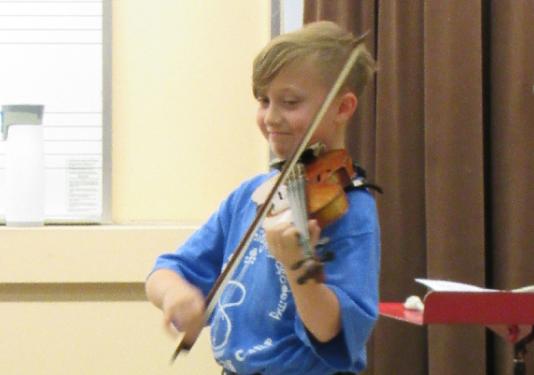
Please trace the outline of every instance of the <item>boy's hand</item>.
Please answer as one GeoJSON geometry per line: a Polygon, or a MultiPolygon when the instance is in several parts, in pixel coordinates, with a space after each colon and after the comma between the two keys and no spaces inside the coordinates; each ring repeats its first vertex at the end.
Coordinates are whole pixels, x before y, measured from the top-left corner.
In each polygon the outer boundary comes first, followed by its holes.
{"type": "MultiPolygon", "coordinates": [[[[341,328],[340,305],[336,295],[327,285],[317,282],[298,283],[298,279],[302,276],[303,269],[290,269],[295,263],[303,259],[304,255],[300,244],[298,232],[293,224],[286,222],[266,226],[264,225],[267,244],[272,255],[282,264],[285,269],[298,314],[311,335],[321,342],[328,342],[338,334],[341,328]]],[[[312,246],[316,245],[320,236],[321,229],[315,220],[310,220],[308,224],[312,246]]]]}
{"type": "Polygon", "coordinates": [[[162,309],[164,317],[164,327],[171,335],[176,336],[177,332],[188,331],[197,322],[203,318],[205,307],[204,298],[200,290],[190,285],[181,284],[171,287],[165,292],[162,303],[162,309]]]}
{"type": "Polygon", "coordinates": [[[154,272],[148,277],[145,287],[148,298],[152,303],[163,311],[165,329],[174,336],[180,331],[187,331],[196,324],[202,323],[205,303],[203,294],[198,288],[187,282],[184,278],[174,271],[167,269],[159,269],[154,272]]]}
{"type": "Polygon", "coordinates": [[[191,327],[195,327],[203,322],[205,305],[204,297],[201,291],[196,287],[188,282],[176,272],[168,269],[159,269],[152,273],[148,278],[145,286],[148,299],[156,306],[163,311],[165,329],[174,336],[180,331],[188,331],[191,327]]]}
{"type": "MultiPolygon", "coordinates": [[[[276,223],[278,224],[264,226],[266,239],[268,247],[271,253],[286,269],[287,272],[294,264],[303,259],[304,255],[300,241],[299,233],[293,224],[289,222],[276,223]]],[[[315,219],[308,222],[312,246],[315,246],[320,236],[320,228],[315,219]]]]}

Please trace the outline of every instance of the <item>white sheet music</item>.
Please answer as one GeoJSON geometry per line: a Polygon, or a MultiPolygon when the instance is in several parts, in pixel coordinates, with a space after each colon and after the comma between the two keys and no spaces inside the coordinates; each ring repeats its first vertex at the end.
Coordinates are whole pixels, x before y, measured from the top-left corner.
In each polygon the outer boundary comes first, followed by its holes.
{"type": "MultiPolygon", "coordinates": [[[[425,279],[421,278],[416,278],[415,281],[424,285],[428,288],[433,291],[452,292],[495,292],[500,290],[484,288],[469,284],[446,280],[425,279]]],[[[518,288],[509,290],[513,292],[524,293],[534,293],[534,285],[529,285],[518,288]]]]}
{"type": "MultiPolygon", "coordinates": [[[[102,200],[103,180],[102,176],[103,82],[103,0],[9,1],[0,0],[0,105],[13,104],[44,104],[45,110],[43,118],[46,186],[45,222],[99,222],[102,216],[102,200]]],[[[5,199],[3,192],[4,184],[5,143],[0,142],[0,217],[4,215],[5,199]]]]}
{"type": "Polygon", "coordinates": [[[416,278],[415,281],[422,284],[426,286],[430,289],[434,291],[459,292],[480,292],[497,291],[493,289],[488,289],[469,284],[452,281],[444,280],[434,280],[428,279],[416,278]]]}

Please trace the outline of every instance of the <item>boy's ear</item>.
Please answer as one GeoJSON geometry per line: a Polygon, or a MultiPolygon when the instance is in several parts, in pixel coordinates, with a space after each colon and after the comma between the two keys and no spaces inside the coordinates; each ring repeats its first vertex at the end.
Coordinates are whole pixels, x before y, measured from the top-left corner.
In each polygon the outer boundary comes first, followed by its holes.
{"type": "Polygon", "coordinates": [[[353,92],[347,91],[341,96],[338,108],[337,116],[340,121],[345,122],[349,120],[356,110],[358,104],[358,100],[356,96],[353,92]]]}

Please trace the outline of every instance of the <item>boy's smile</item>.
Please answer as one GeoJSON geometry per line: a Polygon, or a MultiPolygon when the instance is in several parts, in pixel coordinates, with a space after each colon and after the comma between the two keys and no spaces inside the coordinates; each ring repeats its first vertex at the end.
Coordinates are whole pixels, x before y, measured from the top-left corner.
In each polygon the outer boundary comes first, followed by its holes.
{"type": "MultiPolygon", "coordinates": [[[[304,133],[312,121],[314,116],[319,109],[328,91],[312,62],[308,60],[291,63],[284,67],[275,77],[266,88],[264,92],[259,93],[257,97],[259,104],[256,119],[258,126],[267,140],[273,153],[279,158],[288,158],[301,139],[304,133]]],[[[336,116],[336,100],[315,132],[310,143],[321,141],[328,149],[343,147],[343,144],[339,145],[339,135],[335,126],[336,116]]]]}

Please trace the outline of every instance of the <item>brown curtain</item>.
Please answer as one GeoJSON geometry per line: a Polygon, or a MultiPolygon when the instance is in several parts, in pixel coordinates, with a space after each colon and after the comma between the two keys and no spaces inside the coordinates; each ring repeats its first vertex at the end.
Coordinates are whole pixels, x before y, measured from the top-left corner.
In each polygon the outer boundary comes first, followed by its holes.
{"type": "MultiPolygon", "coordinates": [[[[416,277],[443,278],[495,288],[507,289],[534,284],[534,221],[529,217],[534,211],[534,65],[534,0],[446,0],[305,0],[304,21],[331,20],[358,34],[368,30],[372,31],[367,44],[380,64],[375,81],[360,100],[358,114],[351,129],[350,148],[354,158],[366,167],[372,180],[384,188],[385,194],[377,197],[381,219],[383,248],[382,255],[381,301],[401,301],[413,294],[423,296],[426,290],[413,282],[416,277]]],[[[369,365],[366,374],[381,375],[457,375],[461,374],[498,375],[512,374],[512,346],[482,327],[472,326],[442,326],[418,327],[381,318],[369,346],[369,365]]],[[[534,342],[528,355],[528,370],[534,373],[534,342]]]]}

